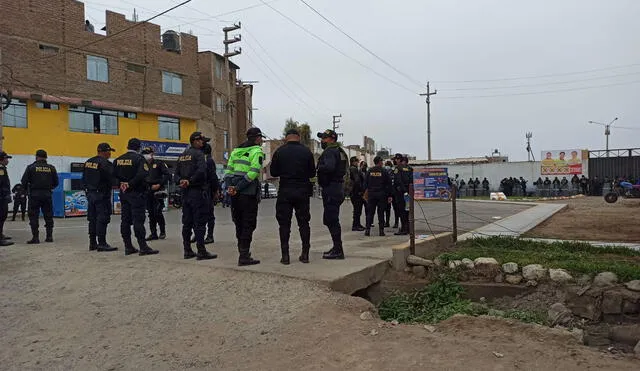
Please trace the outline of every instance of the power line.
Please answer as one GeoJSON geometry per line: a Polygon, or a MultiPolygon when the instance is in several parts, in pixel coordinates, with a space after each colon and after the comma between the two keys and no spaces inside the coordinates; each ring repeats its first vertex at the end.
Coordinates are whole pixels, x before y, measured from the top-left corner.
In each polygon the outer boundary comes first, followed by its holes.
{"type": "Polygon", "coordinates": [[[362,67],[372,72],[378,76],[402,89],[406,90],[412,94],[417,94],[415,91],[401,84],[396,81],[391,79],[376,71],[372,68],[364,64],[358,60],[348,55],[344,52],[322,38],[301,25],[290,17],[280,11],[269,4],[265,0],[261,0],[263,4],[264,4],[281,16],[304,31],[311,36],[329,47],[345,57],[352,60],[358,64],[362,67]]]}
{"type": "Polygon", "coordinates": [[[365,46],[357,40],[348,34],[342,29],[333,22],[326,17],[313,7],[305,0],[299,0],[301,2],[319,16],[336,29],[355,43],[364,50],[377,59],[414,84],[423,89],[423,84],[412,78],[412,77],[396,68],[396,67],[365,46]]]}
{"type": "MultiPolygon", "coordinates": [[[[64,50],[59,53],[38,58],[32,60],[22,61],[18,61],[11,64],[22,64],[34,62],[60,56],[72,51],[81,51],[87,47],[104,41],[147,23],[154,19],[159,17],[191,2],[193,0],[185,0],[185,1],[155,15],[141,22],[138,22],[126,28],[115,33],[80,46],[64,50]]],[[[5,65],[5,66],[10,64],[4,63],[5,64],[0,64],[0,66],[5,65]]]]}

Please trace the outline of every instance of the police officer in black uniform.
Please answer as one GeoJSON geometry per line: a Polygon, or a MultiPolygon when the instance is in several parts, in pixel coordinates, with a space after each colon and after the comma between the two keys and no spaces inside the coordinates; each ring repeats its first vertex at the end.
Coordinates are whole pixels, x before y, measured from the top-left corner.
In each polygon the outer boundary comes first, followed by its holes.
{"type": "Polygon", "coordinates": [[[344,254],[341,236],[341,227],[339,217],[340,207],[344,200],[344,177],[347,171],[348,159],[347,155],[337,142],[337,135],[335,131],[329,129],[316,135],[322,140],[321,146],[324,150],[318,162],[317,171],[318,184],[322,187],[322,197],[324,209],[323,218],[323,223],[328,227],[333,243],[333,248],[323,254],[323,259],[344,259],[344,254]]]}
{"type": "Polygon", "coordinates": [[[11,200],[11,190],[10,181],[6,166],[8,165],[9,159],[13,157],[3,151],[0,154],[0,246],[9,246],[15,244],[8,240],[12,239],[4,235],[3,230],[5,222],[8,216],[8,205],[11,200]]]}
{"type": "Polygon", "coordinates": [[[394,197],[396,204],[396,209],[400,215],[401,223],[400,229],[394,235],[407,235],[409,231],[408,211],[406,209],[405,195],[409,190],[409,185],[411,184],[413,175],[412,170],[408,165],[408,159],[406,156],[402,156],[398,161],[398,165],[394,172],[394,197]]]}
{"type": "Polygon", "coordinates": [[[106,240],[107,227],[110,222],[110,218],[112,211],[112,196],[111,194],[114,183],[113,172],[113,165],[109,160],[111,153],[115,151],[108,143],[100,143],[97,148],[97,155],[87,160],[84,165],[83,178],[82,178],[88,203],[88,211],[87,215],[89,231],[89,251],[95,250],[103,252],[114,251],[118,249],[109,245],[106,240]]]}
{"type": "Polygon", "coordinates": [[[363,184],[364,176],[358,166],[359,162],[358,158],[354,156],[350,158],[349,176],[350,180],[350,197],[353,208],[353,214],[352,231],[362,231],[366,228],[362,227],[361,220],[362,210],[365,205],[365,202],[363,198],[364,190],[363,184]]]}
{"type": "Polygon", "coordinates": [[[392,200],[392,184],[390,175],[383,167],[383,160],[379,155],[374,158],[374,166],[368,170],[364,187],[368,196],[367,203],[368,210],[365,236],[370,236],[370,230],[373,223],[373,217],[377,210],[379,226],[379,236],[385,236],[384,228],[385,222],[385,211],[387,206],[392,200]]]}
{"type": "Polygon", "coordinates": [[[22,185],[28,190],[29,198],[28,212],[32,234],[32,239],[26,242],[29,244],[36,244],[40,243],[39,236],[39,216],[41,210],[45,219],[46,237],[45,242],[53,242],[53,228],[54,224],[53,219],[52,190],[58,186],[59,182],[58,176],[55,167],[47,163],[47,154],[45,150],[40,149],[36,151],[36,161],[27,167],[21,181],[22,185]]]}
{"type": "Polygon", "coordinates": [[[216,169],[216,165],[212,155],[212,148],[209,143],[205,143],[203,150],[206,161],[206,175],[207,189],[209,193],[208,215],[207,222],[207,233],[204,242],[208,244],[214,243],[215,212],[215,200],[217,199],[220,192],[220,184],[216,169]]]}
{"type": "Polygon", "coordinates": [[[139,252],[139,255],[150,255],[157,254],[158,250],[151,249],[146,242],[145,237],[145,229],[144,225],[146,204],[145,193],[147,189],[146,179],[149,167],[144,158],[139,153],[141,146],[140,140],[136,138],[131,138],[128,143],[127,147],[128,151],[115,160],[114,169],[114,176],[119,183],[120,193],[120,199],[122,207],[121,216],[121,233],[125,247],[125,256],[139,252]],[[138,250],[134,247],[131,237],[131,228],[132,224],[136,239],[141,250],[138,250]]]}
{"type": "Polygon", "coordinates": [[[193,132],[190,137],[191,146],[185,150],[178,159],[175,171],[175,178],[179,186],[183,189],[182,224],[182,231],[184,254],[184,259],[190,259],[195,257],[199,260],[215,259],[218,255],[209,253],[205,247],[205,229],[209,214],[210,195],[207,182],[207,173],[205,156],[203,152],[203,146],[211,140],[205,137],[201,132],[193,132]],[[196,240],[197,254],[191,249],[191,233],[193,229],[196,240]]]}
{"type": "Polygon", "coordinates": [[[313,185],[310,178],[315,177],[315,162],[310,149],[300,143],[300,133],[295,129],[290,129],[285,134],[286,144],[278,148],[274,154],[270,166],[270,172],[272,176],[280,178],[280,185],[276,205],[276,218],[278,222],[282,256],[281,263],[285,265],[290,264],[289,249],[289,241],[291,229],[291,221],[294,209],[302,244],[302,250],[299,260],[303,263],[309,263],[310,237],[310,198],[313,192],[313,185]]]}
{"type": "Polygon", "coordinates": [[[150,234],[145,240],[150,241],[166,238],[165,219],[163,214],[163,210],[165,205],[164,200],[167,195],[165,191],[165,185],[170,181],[171,177],[168,167],[165,162],[154,158],[154,150],[150,147],[145,147],[141,153],[146,161],[149,168],[148,174],[145,180],[149,188],[147,193],[146,202],[146,206],[149,218],[149,224],[150,234]],[[157,234],[159,226],[160,234],[157,234]]]}
{"type": "Polygon", "coordinates": [[[17,183],[11,191],[14,194],[13,199],[14,203],[13,210],[13,214],[12,221],[15,221],[19,209],[21,212],[21,217],[23,222],[25,219],[25,215],[27,207],[27,193],[21,183],[17,183]]]}

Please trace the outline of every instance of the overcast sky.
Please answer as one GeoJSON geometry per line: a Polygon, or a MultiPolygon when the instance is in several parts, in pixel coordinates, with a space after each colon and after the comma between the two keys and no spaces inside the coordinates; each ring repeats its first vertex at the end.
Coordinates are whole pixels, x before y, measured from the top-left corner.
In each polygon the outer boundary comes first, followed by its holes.
{"type": "MultiPolygon", "coordinates": [[[[242,21],[242,55],[232,58],[240,67],[241,79],[259,81],[254,91],[254,123],[271,136],[279,136],[287,116],[308,122],[315,131],[331,126],[332,114],[342,114],[341,130],[346,144],[362,144],[363,135],[374,137],[377,145],[426,158],[426,104],[417,93],[424,92],[427,79],[438,92],[432,99],[432,152],[434,158],[445,158],[488,155],[495,148],[513,160],[526,160],[525,132],[533,132],[532,145],[536,159],[547,149],[603,149],[605,145],[604,127],[586,123],[590,120],[608,123],[617,116],[610,138],[610,148],[639,147],[640,119],[640,0],[550,0],[528,1],[498,0],[304,0],[351,36],[402,73],[398,73],[359,47],[298,0],[267,0],[268,4],[341,51],[344,55],[310,35],[258,0],[213,1],[194,0],[189,4],[153,21],[165,29],[173,29],[198,35],[200,49],[222,52],[222,27],[242,21]],[[221,16],[217,15],[255,5],[260,6],[221,16]]],[[[105,7],[131,16],[134,6],[142,20],[179,3],[175,0],[89,0],[85,2],[88,18],[102,28],[105,7]]]]}

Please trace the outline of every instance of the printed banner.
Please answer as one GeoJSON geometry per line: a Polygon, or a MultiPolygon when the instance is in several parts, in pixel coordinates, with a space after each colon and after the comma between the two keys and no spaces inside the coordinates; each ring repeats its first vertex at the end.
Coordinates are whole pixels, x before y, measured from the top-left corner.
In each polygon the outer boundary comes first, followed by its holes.
{"type": "Polygon", "coordinates": [[[448,179],[448,168],[442,168],[418,167],[413,169],[414,189],[414,198],[417,200],[440,199],[446,194],[450,194],[450,189],[448,179]]]}
{"type": "Polygon", "coordinates": [[[113,207],[112,209],[114,214],[118,215],[121,214],[121,204],[119,194],[120,191],[118,190],[114,190],[113,193],[113,207]]]}
{"type": "Polygon", "coordinates": [[[64,216],[66,217],[83,216],[87,216],[88,206],[86,195],[84,191],[64,191],[65,200],[64,207],[64,216]]]}
{"type": "Polygon", "coordinates": [[[582,165],[583,157],[582,150],[557,150],[555,151],[543,151],[541,154],[541,175],[579,175],[583,173],[582,165]]]}
{"type": "Polygon", "coordinates": [[[185,151],[189,144],[183,143],[166,142],[154,141],[148,141],[142,140],[141,143],[142,148],[149,147],[153,147],[155,157],[161,160],[175,160],[185,151]]]}

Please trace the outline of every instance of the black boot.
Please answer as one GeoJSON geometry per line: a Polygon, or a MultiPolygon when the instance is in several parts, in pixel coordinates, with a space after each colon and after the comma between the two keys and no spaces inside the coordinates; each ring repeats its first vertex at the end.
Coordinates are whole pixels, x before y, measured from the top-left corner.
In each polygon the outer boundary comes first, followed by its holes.
{"type": "Polygon", "coordinates": [[[16,215],[14,212],[12,219],[12,221],[15,221],[16,219],[16,215]]]}
{"type": "Polygon", "coordinates": [[[385,233],[384,229],[385,228],[381,227],[379,229],[379,236],[386,236],[385,233]]]}
{"type": "Polygon", "coordinates": [[[370,228],[367,228],[365,231],[364,235],[366,236],[370,236],[370,228]]]}
{"type": "Polygon", "coordinates": [[[196,257],[196,255],[192,249],[190,245],[184,247],[184,259],[191,259],[196,257]]]}
{"type": "Polygon", "coordinates": [[[210,244],[214,243],[214,238],[212,233],[207,235],[204,241],[205,244],[210,244]]]}
{"type": "Polygon", "coordinates": [[[341,236],[341,232],[339,226],[331,231],[331,235],[333,243],[333,248],[329,251],[323,254],[323,259],[333,260],[340,259],[344,259],[344,254],[342,244],[341,236]]]}
{"type": "Polygon", "coordinates": [[[14,244],[14,242],[2,239],[0,239],[0,246],[4,247],[6,246],[10,246],[14,244]]]}
{"type": "Polygon", "coordinates": [[[332,260],[341,260],[345,259],[344,254],[342,248],[335,248],[327,253],[323,254],[323,259],[332,260]]]}
{"type": "Polygon", "coordinates": [[[140,256],[150,255],[154,255],[159,253],[159,251],[157,250],[152,249],[147,245],[145,241],[139,241],[140,250],[139,253],[140,256]]]}
{"type": "Polygon", "coordinates": [[[98,249],[97,248],[98,245],[96,241],[96,236],[94,236],[90,235],[89,249],[90,251],[94,251],[98,249]]]}
{"type": "Polygon", "coordinates": [[[366,229],[358,223],[357,224],[353,224],[352,229],[352,231],[363,231],[366,229]]]}
{"type": "Polygon", "coordinates": [[[164,239],[166,238],[166,234],[165,225],[161,225],[159,226],[160,230],[159,239],[164,239]]]}
{"type": "Polygon", "coordinates": [[[7,236],[2,233],[0,233],[0,240],[10,240],[13,238],[8,236],[7,236]]]}
{"type": "Polygon", "coordinates": [[[133,254],[139,253],[139,250],[135,248],[130,240],[128,241],[125,240],[124,242],[125,248],[125,256],[133,254]]]}
{"type": "Polygon", "coordinates": [[[217,258],[217,254],[209,253],[204,246],[198,246],[197,249],[198,251],[196,255],[196,260],[209,260],[217,258]]]}
{"type": "Polygon", "coordinates": [[[32,239],[28,241],[27,240],[27,244],[39,244],[40,242],[39,237],[39,233],[37,229],[32,229],[32,239]]]}
{"type": "Polygon", "coordinates": [[[159,238],[156,231],[152,229],[151,234],[144,240],[149,241],[158,240],[159,238]]]}
{"type": "Polygon", "coordinates": [[[308,246],[303,246],[302,249],[301,254],[299,257],[299,261],[306,264],[309,263],[309,253],[310,247],[308,246]]]}
{"type": "Polygon", "coordinates": [[[48,243],[54,242],[52,234],[53,233],[53,229],[51,228],[47,228],[46,231],[46,235],[45,242],[50,242],[48,243]]]}
{"type": "Polygon", "coordinates": [[[281,264],[285,265],[289,265],[290,264],[289,247],[290,246],[281,246],[281,261],[280,259],[281,264]]]}
{"type": "Polygon", "coordinates": [[[245,240],[241,240],[243,241],[238,241],[239,255],[238,266],[246,266],[255,265],[260,263],[260,261],[252,258],[250,252],[250,242],[245,240]]]}

